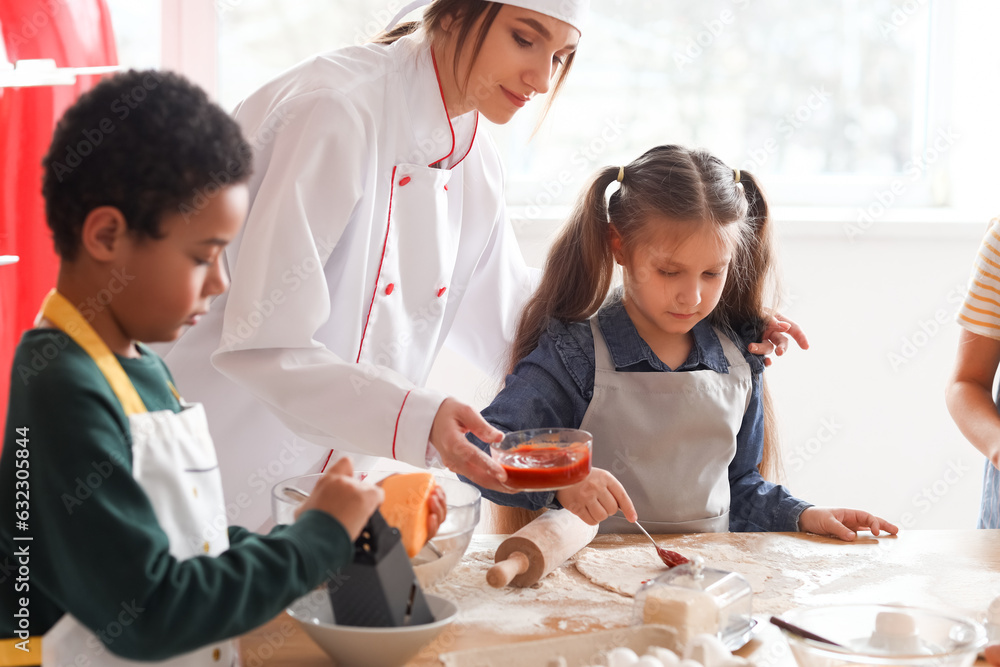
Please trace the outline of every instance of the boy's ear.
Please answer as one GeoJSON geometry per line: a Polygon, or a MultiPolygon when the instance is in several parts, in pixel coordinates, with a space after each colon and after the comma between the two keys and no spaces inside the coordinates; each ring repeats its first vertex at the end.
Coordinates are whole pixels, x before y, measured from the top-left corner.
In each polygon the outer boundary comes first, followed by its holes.
{"type": "Polygon", "coordinates": [[[613,224],[609,224],[608,229],[608,241],[611,248],[612,254],[617,264],[622,265],[624,262],[624,254],[622,250],[622,242],[621,235],[613,224]]]}
{"type": "Polygon", "coordinates": [[[84,221],[81,233],[81,245],[83,250],[95,260],[101,262],[114,261],[128,235],[128,227],[124,216],[118,208],[110,206],[101,206],[90,211],[84,221]]]}

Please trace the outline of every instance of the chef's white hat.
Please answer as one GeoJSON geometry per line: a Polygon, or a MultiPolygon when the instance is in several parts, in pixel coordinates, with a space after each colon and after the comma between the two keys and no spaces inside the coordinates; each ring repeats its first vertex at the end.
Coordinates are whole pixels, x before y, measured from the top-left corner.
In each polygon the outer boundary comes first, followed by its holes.
{"type": "MultiPolygon", "coordinates": [[[[584,24],[589,10],[590,0],[494,0],[502,3],[535,11],[563,21],[575,28],[582,33],[584,24]]],[[[395,26],[403,16],[421,6],[429,4],[431,0],[416,0],[409,3],[395,16],[385,30],[389,30],[395,26]]]]}
{"type": "Polygon", "coordinates": [[[589,10],[590,0],[498,0],[503,3],[538,12],[563,21],[575,28],[582,33],[584,24],[589,10]]]}

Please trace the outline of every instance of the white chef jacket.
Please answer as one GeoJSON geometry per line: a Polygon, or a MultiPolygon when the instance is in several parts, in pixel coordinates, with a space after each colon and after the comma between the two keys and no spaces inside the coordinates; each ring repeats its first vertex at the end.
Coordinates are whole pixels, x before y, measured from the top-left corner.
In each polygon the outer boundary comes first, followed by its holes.
{"type": "MultiPolygon", "coordinates": [[[[254,149],[254,172],[250,182],[251,206],[245,226],[224,256],[231,276],[230,290],[213,301],[210,312],[164,353],[179,387],[191,400],[205,404],[222,471],[230,520],[257,527],[269,517],[268,492],[276,481],[320,469],[333,449],[426,465],[431,424],[444,395],[422,387],[444,342],[489,372],[498,372],[521,309],[536,282],[524,263],[504,209],[502,164],[475,111],[449,121],[428,43],[411,35],[391,45],[366,44],[316,56],[280,75],[240,103],[234,115],[254,149]]],[[[355,458],[356,466],[372,466],[374,461],[355,458]]]]}

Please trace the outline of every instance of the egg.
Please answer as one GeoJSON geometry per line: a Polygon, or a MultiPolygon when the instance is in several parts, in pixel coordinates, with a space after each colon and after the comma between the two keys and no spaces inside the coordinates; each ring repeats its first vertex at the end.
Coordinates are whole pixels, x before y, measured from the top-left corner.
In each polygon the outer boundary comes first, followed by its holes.
{"type": "Polygon", "coordinates": [[[664,667],[662,662],[655,657],[647,654],[640,657],[636,663],[634,663],[634,667],[664,667]]]}
{"type": "Polygon", "coordinates": [[[680,659],[678,655],[669,649],[661,647],[651,647],[647,649],[647,655],[650,655],[658,659],[664,667],[677,667],[680,661],[680,659]]]}
{"type": "Polygon", "coordinates": [[[694,635],[688,643],[684,654],[685,658],[699,662],[706,667],[719,667],[733,655],[717,635],[705,633],[694,635]]]}
{"type": "Polygon", "coordinates": [[[730,657],[721,663],[718,667],[751,667],[752,663],[748,659],[735,655],[731,655],[730,657]]]}
{"type": "Polygon", "coordinates": [[[632,650],[626,647],[618,647],[611,650],[607,655],[607,661],[608,667],[631,667],[635,666],[639,659],[638,655],[632,650]]]}

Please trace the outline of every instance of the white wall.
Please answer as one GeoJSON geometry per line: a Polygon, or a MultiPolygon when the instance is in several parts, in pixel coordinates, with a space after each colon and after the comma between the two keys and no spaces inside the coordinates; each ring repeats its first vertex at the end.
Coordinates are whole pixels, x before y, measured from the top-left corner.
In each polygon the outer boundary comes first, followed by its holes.
{"type": "MultiPolygon", "coordinates": [[[[853,212],[826,212],[827,220],[806,219],[806,211],[777,213],[785,303],[784,311],[806,330],[811,346],[807,352],[795,349],[767,370],[779,416],[787,485],[795,493],[813,503],[865,508],[912,529],[975,527],[984,458],[964,440],[948,415],[944,400],[944,385],[951,368],[959,331],[953,317],[963,293],[972,261],[988,219],[960,222],[944,219],[914,224],[905,211],[884,216],[861,231],[853,212]]],[[[444,351],[428,383],[482,408],[494,394],[493,382],[457,355],[444,351]]],[[[540,266],[555,225],[514,225],[529,264],[540,266]]]]}

